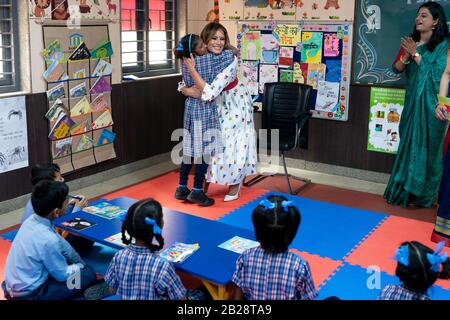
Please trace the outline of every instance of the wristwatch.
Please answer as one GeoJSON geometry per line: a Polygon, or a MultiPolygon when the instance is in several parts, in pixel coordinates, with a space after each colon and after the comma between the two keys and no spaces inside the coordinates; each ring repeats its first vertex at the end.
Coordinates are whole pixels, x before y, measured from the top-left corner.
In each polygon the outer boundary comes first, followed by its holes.
{"type": "Polygon", "coordinates": [[[413,54],[413,58],[420,57],[420,54],[417,52],[416,52],[413,54]]]}

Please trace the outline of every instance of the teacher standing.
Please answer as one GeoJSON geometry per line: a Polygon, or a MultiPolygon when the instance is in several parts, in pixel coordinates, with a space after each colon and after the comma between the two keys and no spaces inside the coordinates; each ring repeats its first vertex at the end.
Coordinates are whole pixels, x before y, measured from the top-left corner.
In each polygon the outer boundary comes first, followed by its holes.
{"type": "Polygon", "coordinates": [[[388,203],[405,207],[411,204],[421,207],[430,207],[434,204],[442,173],[442,147],[446,125],[435,117],[435,110],[439,88],[440,80],[446,65],[446,55],[448,43],[448,34],[447,20],[443,9],[438,3],[428,2],[420,6],[417,14],[413,34],[401,40],[402,53],[393,66],[396,72],[405,72],[407,77],[405,105],[401,118],[399,127],[400,143],[393,169],[384,196],[388,203]]]}

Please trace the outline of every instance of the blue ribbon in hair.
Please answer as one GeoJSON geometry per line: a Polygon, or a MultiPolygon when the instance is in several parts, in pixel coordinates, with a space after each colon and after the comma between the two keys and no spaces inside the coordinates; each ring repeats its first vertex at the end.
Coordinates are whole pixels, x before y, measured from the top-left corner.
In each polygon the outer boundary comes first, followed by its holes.
{"type": "Polygon", "coordinates": [[[440,253],[444,247],[445,243],[443,240],[436,245],[436,249],[435,250],[432,254],[428,253],[427,254],[427,260],[430,262],[431,266],[431,270],[435,272],[439,272],[440,270],[440,264],[444,263],[448,258],[448,254],[445,252],[441,254],[440,253]]]}
{"type": "Polygon", "coordinates": [[[276,207],[275,203],[272,202],[267,199],[262,200],[259,204],[259,205],[263,207],[267,210],[271,210],[275,208],[276,207]]]}
{"type": "Polygon", "coordinates": [[[184,47],[182,43],[181,44],[181,40],[178,44],[177,48],[176,46],[176,51],[184,51],[184,47]]]}
{"type": "Polygon", "coordinates": [[[153,233],[161,235],[162,231],[160,227],[159,227],[154,219],[147,217],[145,219],[146,224],[153,226],[153,233]]]}
{"type": "Polygon", "coordinates": [[[409,245],[407,244],[400,247],[396,250],[396,254],[395,259],[400,263],[407,267],[409,266],[409,245]]]}

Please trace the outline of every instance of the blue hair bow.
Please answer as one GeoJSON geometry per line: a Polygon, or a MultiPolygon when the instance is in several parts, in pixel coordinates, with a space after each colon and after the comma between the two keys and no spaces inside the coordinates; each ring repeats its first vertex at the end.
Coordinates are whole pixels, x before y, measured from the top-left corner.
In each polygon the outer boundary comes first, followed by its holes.
{"type": "Polygon", "coordinates": [[[409,266],[409,245],[407,244],[402,246],[396,250],[396,254],[395,259],[400,263],[407,267],[409,266]]]}
{"type": "Polygon", "coordinates": [[[437,243],[435,251],[431,254],[427,252],[427,259],[430,263],[431,265],[431,270],[435,272],[439,272],[440,268],[440,264],[444,263],[448,259],[448,255],[445,251],[443,254],[439,254],[442,250],[444,247],[445,243],[444,241],[437,243]]]}
{"type": "Polygon", "coordinates": [[[176,46],[176,51],[184,51],[184,47],[182,43],[180,42],[179,41],[177,48],[176,46]]]}
{"type": "Polygon", "coordinates": [[[295,206],[293,202],[291,201],[282,201],[281,204],[282,207],[285,212],[289,212],[289,208],[295,206]]]}
{"type": "Polygon", "coordinates": [[[146,224],[153,226],[153,233],[161,235],[162,231],[160,227],[159,227],[154,219],[147,217],[145,219],[146,224]]]}
{"type": "Polygon", "coordinates": [[[268,210],[274,209],[276,205],[272,202],[267,199],[262,200],[259,204],[261,206],[263,206],[266,210],[270,209],[268,210]]]}

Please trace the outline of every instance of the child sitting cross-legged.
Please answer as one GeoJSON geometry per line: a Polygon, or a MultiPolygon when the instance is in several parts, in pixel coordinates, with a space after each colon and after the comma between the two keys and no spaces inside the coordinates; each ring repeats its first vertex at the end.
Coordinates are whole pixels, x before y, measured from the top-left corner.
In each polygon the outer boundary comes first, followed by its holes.
{"type": "Polygon", "coordinates": [[[244,251],[238,259],[232,281],[235,285],[233,299],[259,300],[312,300],[317,296],[310,269],[309,264],[299,256],[289,251],[288,247],[296,235],[301,219],[299,211],[292,202],[281,196],[270,196],[260,202],[253,212],[252,217],[256,238],[261,246],[244,251]]]}
{"type": "Polygon", "coordinates": [[[96,281],[96,276],[94,270],[85,264],[78,254],[65,239],[64,239],[54,230],[52,221],[65,213],[68,203],[68,187],[65,183],[49,180],[44,180],[37,183],[33,189],[31,200],[34,213],[23,222],[13,242],[6,261],[5,270],[5,280],[2,285],[6,298],[14,300],[56,300],[73,298],[78,296],[88,287],[96,281]]]}
{"type": "Polygon", "coordinates": [[[122,226],[122,242],[129,246],[115,254],[105,276],[105,280],[108,285],[112,294],[117,294],[122,300],[163,300],[196,299],[201,296],[197,290],[188,291],[183,285],[172,264],[158,255],[158,251],[164,247],[164,240],[162,236],[163,220],[163,211],[159,202],[149,198],[137,202],[130,207],[122,226]],[[152,241],[156,239],[157,245],[152,241]]]}

